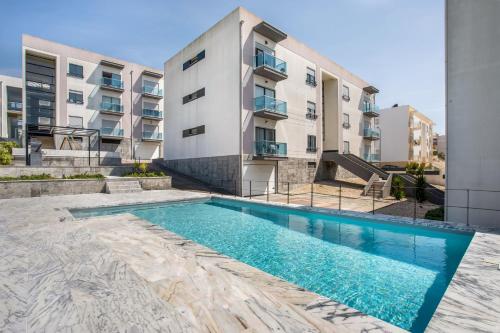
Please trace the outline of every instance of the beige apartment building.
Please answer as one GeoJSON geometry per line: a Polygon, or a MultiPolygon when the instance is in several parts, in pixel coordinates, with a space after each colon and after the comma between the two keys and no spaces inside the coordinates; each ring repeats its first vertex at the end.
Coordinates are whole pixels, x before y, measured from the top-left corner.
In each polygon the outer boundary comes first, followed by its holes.
{"type": "Polygon", "coordinates": [[[64,45],[28,35],[22,36],[22,110],[24,145],[31,140],[42,142],[42,149],[58,150],[87,149],[89,144],[95,149],[119,153],[122,159],[151,159],[163,157],[163,71],[125,61],[85,50],[64,45]],[[99,130],[88,141],[82,134],[91,132],[85,129],[99,130]],[[67,127],[81,129],[77,131],[68,130],[67,127]],[[74,133],[71,135],[64,135],[60,133],[74,133]]]}
{"type": "Polygon", "coordinates": [[[429,118],[411,106],[407,105],[399,106],[395,106],[381,110],[378,120],[378,126],[383,134],[380,141],[381,157],[381,164],[386,165],[405,166],[408,162],[431,163],[433,154],[433,121],[429,118]]]}
{"type": "Polygon", "coordinates": [[[0,137],[6,139],[15,141],[19,143],[21,138],[22,128],[22,78],[0,75],[0,137]]]}
{"type": "Polygon", "coordinates": [[[168,120],[165,124],[166,141],[164,157],[168,166],[183,173],[214,183],[226,186],[237,186],[246,195],[249,190],[249,182],[253,180],[253,190],[267,186],[268,181],[273,188],[277,182],[307,183],[339,172],[335,165],[322,159],[324,151],[350,154],[362,157],[372,157],[378,154],[380,134],[374,121],[379,115],[375,102],[376,89],[372,85],[243,8],[237,8],[167,61],[164,68],[166,79],[165,111],[168,120]]]}

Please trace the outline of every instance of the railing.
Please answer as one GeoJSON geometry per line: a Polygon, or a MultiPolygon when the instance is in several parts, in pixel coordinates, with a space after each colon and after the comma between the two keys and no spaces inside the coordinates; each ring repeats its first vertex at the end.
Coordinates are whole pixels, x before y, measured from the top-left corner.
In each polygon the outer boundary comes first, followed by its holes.
{"type": "Polygon", "coordinates": [[[380,113],[380,109],[378,105],[374,104],[364,104],[362,109],[363,113],[380,113]]]}
{"type": "Polygon", "coordinates": [[[123,89],[124,85],[122,80],[110,78],[102,77],[100,81],[100,85],[104,87],[109,87],[119,89],[123,89]]]}
{"type": "Polygon", "coordinates": [[[370,128],[365,128],[364,131],[364,137],[376,138],[380,138],[380,131],[376,129],[370,128]]]}
{"type": "Polygon", "coordinates": [[[123,113],[123,106],[119,104],[107,102],[102,102],[100,105],[100,109],[101,111],[105,111],[119,113],[123,113]]]}
{"type": "Polygon", "coordinates": [[[152,86],[144,85],[143,88],[143,93],[160,97],[163,97],[163,90],[161,89],[157,86],[152,86]]]}
{"type": "Polygon", "coordinates": [[[309,119],[313,120],[317,119],[317,116],[315,112],[310,112],[309,109],[307,113],[306,111],[306,118],[309,119]]]}
{"type": "Polygon", "coordinates": [[[262,111],[267,111],[276,113],[284,115],[287,115],[287,103],[283,101],[267,96],[259,96],[254,99],[254,102],[255,112],[262,111]]]}
{"type": "Polygon", "coordinates": [[[151,132],[145,131],[147,132],[143,132],[142,137],[143,139],[150,140],[162,140],[162,133],[156,132],[151,132]]]}
{"type": "Polygon", "coordinates": [[[124,131],[125,130],[118,128],[114,128],[104,127],[100,129],[100,134],[105,136],[122,137],[123,137],[124,131]]]}
{"type": "Polygon", "coordinates": [[[8,102],[8,110],[22,111],[22,102],[8,102]]]}
{"type": "Polygon", "coordinates": [[[287,157],[287,144],[285,143],[281,143],[273,141],[256,141],[255,144],[255,154],[259,156],[283,157],[287,157]]]}
{"type": "Polygon", "coordinates": [[[163,119],[163,112],[158,110],[151,109],[147,109],[145,107],[142,111],[142,116],[146,117],[150,117],[154,118],[163,119]]]}
{"type": "Polygon", "coordinates": [[[380,154],[375,154],[365,153],[363,156],[363,158],[365,161],[372,162],[380,162],[380,154]]]}
{"type": "Polygon", "coordinates": [[[270,68],[283,74],[287,74],[287,63],[284,61],[270,54],[266,53],[261,53],[255,56],[254,57],[254,68],[257,68],[263,66],[269,68],[270,68]]]}

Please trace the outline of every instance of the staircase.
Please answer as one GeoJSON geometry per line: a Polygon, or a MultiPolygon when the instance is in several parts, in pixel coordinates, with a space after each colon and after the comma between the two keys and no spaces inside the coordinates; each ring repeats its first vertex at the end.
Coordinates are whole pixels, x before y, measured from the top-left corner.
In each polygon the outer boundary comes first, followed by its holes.
{"type": "Polygon", "coordinates": [[[384,186],[386,185],[386,181],[384,180],[380,180],[373,182],[366,193],[366,196],[378,198],[383,198],[385,197],[384,192],[384,186]]]}
{"type": "Polygon", "coordinates": [[[327,161],[332,161],[364,180],[368,182],[372,177],[375,173],[379,178],[386,180],[389,176],[389,174],[377,167],[356,156],[352,154],[340,154],[334,151],[325,151],[322,155],[322,160],[327,161]]]}
{"type": "Polygon", "coordinates": [[[126,193],[141,192],[143,191],[139,181],[135,180],[106,180],[106,193],[110,194],[121,193],[126,193]]]}
{"type": "MultiPolygon", "coordinates": [[[[425,190],[426,196],[428,201],[434,204],[439,205],[444,205],[444,191],[430,184],[426,183],[425,190]]],[[[405,186],[405,193],[407,197],[413,197],[415,196],[416,178],[415,176],[408,174],[398,174],[402,179],[405,186]]]]}

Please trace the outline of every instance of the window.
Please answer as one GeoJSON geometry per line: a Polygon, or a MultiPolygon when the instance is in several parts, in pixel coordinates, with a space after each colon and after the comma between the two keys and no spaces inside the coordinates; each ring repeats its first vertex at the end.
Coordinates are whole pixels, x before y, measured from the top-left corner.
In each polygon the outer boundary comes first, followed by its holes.
{"type": "Polygon", "coordinates": [[[183,97],[183,104],[189,103],[190,102],[201,97],[205,96],[205,88],[203,88],[193,93],[183,97]]]}
{"type": "Polygon", "coordinates": [[[205,125],[202,125],[194,128],[183,130],[183,138],[201,134],[204,134],[205,132],[205,125]]]}
{"type": "Polygon", "coordinates": [[[189,60],[183,63],[183,71],[187,70],[189,68],[198,62],[205,58],[205,50],[203,50],[195,56],[189,60]]]}
{"type": "Polygon", "coordinates": [[[306,118],[311,119],[317,119],[316,110],[316,104],[312,102],[308,101],[307,102],[307,109],[306,118]]]}
{"type": "Polygon", "coordinates": [[[344,141],[343,144],[343,154],[349,154],[350,152],[350,145],[348,141],[344,141]]]}
{"type": "Polygon", "coordinates": [[[117,105],[121,105],[121,99],[119,98],[108,96],[102,96],[102,100],[103,104],[110,104],[117,105]]]}
{"type": "Polygon", "coordinates": [[[270,97],[275,98],[276,92],[275,94],[275,90],[261,86],[257,85],[255,87],[255,97],[267,96],[270,97]]]}
{"type": "Polygon", "coordinates": [[[343,125],[342,123],[343,128],[347,129],[350,128],[350,123],[349,114],[345,113],[343,113],[343,125]]]}
{"type": "Polygon", "coordinates": [[[83,92],[79,91],[71,90],[69,90],[68,98],[68,102],[70,103],[79,104],[83,104],[83,92]]]}
{"type": "Polygon", "coordinates": [[[255,132],[256,142],[260,142],[265,141],[275,142],[276,138],[275,129],[264,128],[260,127],[255,127],[255,132]]]}
{"type": "Polygon", "coordinates": [[[315,152],[317,151],[316,142],[316,136],[312,135],[308,135],[307,138],[307,152],[315,152]]]}
{"type": "Polygon", "coordinates": [[[342,98],[346,101],[350,101],[350,94],[349,87],[344,85],[343,84],[342,93],[342,98]]]}
{"type": "Polygon", "coordinates": [[[121,99],[119,98],[108,96],[102,96],[101,110],[112,111],[118,112],[122,112],[122,110],[121,99]]]}
{"type": "Polygon", "coordinates": [[[69,116],[68,119],[68,123],[69,127],[78,128],[83,128],[83,117],[71,116],[69,116]]]}
{"type": "Polygon", "coordinates": [[[113,73],[107,72],[103,72],[102,75],[102,85],[120,89],[123,89],[123,83],[121,80],[121,76],[122,75],[113,73]]]}
{"type": "Polygon", "coordinates": [[[307,69],[306,80],[306,84],[310,85],[315,87],[317,85],[315,75],[315,70],[308,67],[307,69]]]}
{"type": "Polygon", "coordinates": [[[310,168],[314,168],[315,170],[316,166],[316,162],[307,162],[307,167],[310,168]]]}
{"type": "Polygon", "coordinates": [[[83,78],[83,66],[70,63],[69,66],[68,71],[68,75],[71,76],[82,78],[83,78]]]}

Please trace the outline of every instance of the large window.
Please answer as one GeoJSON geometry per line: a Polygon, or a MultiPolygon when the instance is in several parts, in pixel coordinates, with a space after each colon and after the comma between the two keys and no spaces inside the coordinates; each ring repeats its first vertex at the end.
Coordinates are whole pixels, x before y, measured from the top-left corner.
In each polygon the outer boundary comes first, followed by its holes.
{"type": "Polygon", "coordinates": [[[255,133],[256,141],[259,142],[267,141],[271,142],[275,142],[276,138],[275,129],[264,128],[260,127],[256,127],[255,129],[255,133]]]}
{"type": "Polygon", "coordinates": [[[26,81],[26,120],[27,124],[35,124],[54,125],[54,120],[55,109],[54,107],[56,86],[55,73],[55,60],[27,54],[26,59],[25,73],[26,81]]]}
{"type": "Polygon", "coordinates": [[[70,63],[68,69],[68,75],[76,77],[83,78],[83,66],[70,63]]]}
{"type": "Polygon", "coordinates": [[[185,104],[195,100],[204,96],[205,96],[205,88],[202,88],[193,93],[190,94],[183,97],[183,104],[185,104]]]}
{"type": "Polygon", "coordinates": [[[350,91],[348,86],[343,85],[342,90],[342,98],[347,101],[350,101],[350,91]]]}
{"type": "Polygon", "coordinates": [[[306,117],[309,119],[317,119],[316,110],[316,104],[312,102],[308,101],[307,102],[307,108],[306,117]]]}
{"type": "Polygon", "coordinates": [[[275,90],[261,86],[257,85],[255,87],[255,97],[266,96],[270,97],[275,98],[276,92],[275,94],[275,90]]]}
{"type": "Polygon", "coordinates": [[[316,81],[315,70],[311,68],[308,67],[307,69],[306,76],[306,84],[310,85],[315,87],[317,85],[316,81]]]}
{"type": "Polygon", "coordinates": [[[307,152],[315,152],[317,151],[316,142],[316,136],[312,135],[308,135],[307,138],[307,152]]]}
{"type": "Polygon", "coordinates": [[[70,103],[79,104],[83,104],[83,92],[79,91],[71,90],[69,90],[68,98],[68,102],[70,103]]]}

